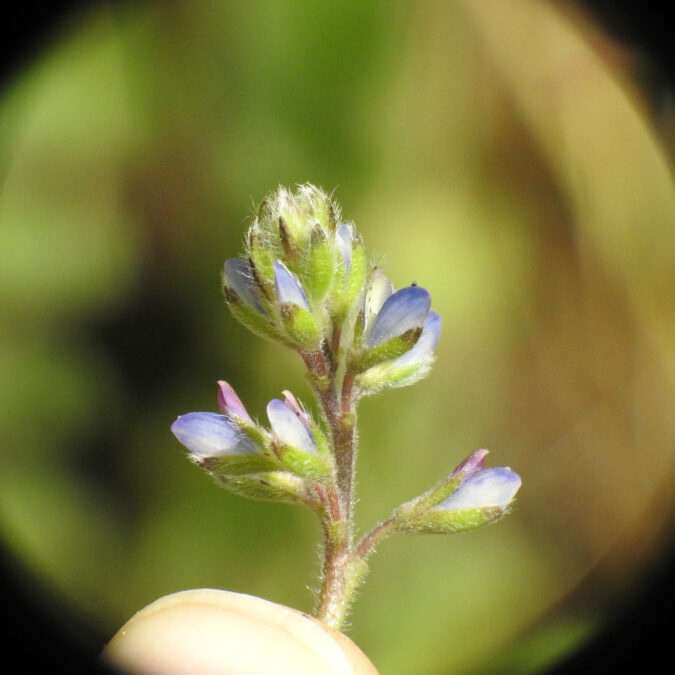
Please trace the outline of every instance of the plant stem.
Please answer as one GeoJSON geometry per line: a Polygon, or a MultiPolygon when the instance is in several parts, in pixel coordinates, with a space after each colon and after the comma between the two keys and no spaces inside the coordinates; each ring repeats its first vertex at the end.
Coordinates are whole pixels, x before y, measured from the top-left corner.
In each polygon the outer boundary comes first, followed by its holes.
{"type": "Polygon", "coordinates": [[[382,540],[391,534],[394,529],[395,521],[394,517],[389,519],[381,523],[371,530],[368,534],[364,536],[355,548],[355,556],[365,562],[368,556],[374,551],[374,547],[382,540]]]}
{"type": "Polygon", "coordinates": [[[320,351],[300,354],[316,385],[318,396],[330,436],[336,471],[331,483],[316,491],[323,507],[319,512],[323,536],[323,559],[322,580],[316,612],[316,617],[333,627],[339,628],[345,617],[354,591],[365,570],[365,564],[353,553],[353,501],[354,463],[356,448],[355,425],[356,421],[355,398],[353,394],[354,376],[340,368],[335,358],[339,351],[338,345],[339,337],[335,335],[329,351],[330,359],[320,351]]]}
{"type": "Polygon", "coordinates": [[[316,510],[320,520],[323,534],[323,559],[321,583],[315,617],[338,630],[345,619],[355,591],[367,571],[366,559],[375,544],[390,533],[392,521],[387,521],[374,529],[355,547],[354,542],[353,509],[354,498],[353,491],[357,445],[356,426],[356,406],[359,392],[355,389],[355,375],[347,368],[346,355],[340,351],[340,330],[334,330],[331,345],[325,344],[321,350],[300,354],[312,378],[330,438],[335,465],[335,474],[331,481],[315,488],[321,507],[316,510]]]}
{"type": "Polygon", "coordinates": [[[322,524],[324,539],[322,581],[316,613],[317,618],[334,628],[339,629],[345,617],[350,599],[347,589],[347,571],[350,555],[348,539],[344,530],[339,524],[324,520],[322,524]]]}

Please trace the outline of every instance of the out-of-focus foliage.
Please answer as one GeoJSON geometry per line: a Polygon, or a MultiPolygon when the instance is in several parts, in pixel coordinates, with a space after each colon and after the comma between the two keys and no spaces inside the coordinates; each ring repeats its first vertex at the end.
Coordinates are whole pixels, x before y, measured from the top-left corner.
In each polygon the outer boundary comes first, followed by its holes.
{"type": "Polygon", "coordinates": [[[493,463],[517,467],[524,484],[515,514],[499,526],[459,538],[397,538],[381,546],[355,612],[350,633],[383,673],[504,672],[531,672],[581,638],[657,552],[672,502],[673,452],[675,209],[672,174],[646,101],[630,78],[630,58],[582,20],[535,0],[435,3],[191,2],[129,3],[119,10],[91,12],[5,91],[0,106],[0,430],[0,523],[4,537],[36,578],[106,637],[147,602],[175,590],[209,586],[249,593],[307,610],[313,605],[306,585],[316,572],[317,526],[301,508],[245,501],[218,489],[184,458],[168,427],[181,411],[215,409],[216,379],[227,378],[254,413],[285,387],[307,398],[297,362],[274,346],[252,338],[226,313],[218,287],[222,261],[238,252],[251,204],[277,185],[311,181],[332,190],[399,287],[416,280],[430,290],[445,323],[434,374],[418,387],[364,402],[362,409],[358,515],[365,528],[420,491],[477,447],[491,448],[493,463]]]}

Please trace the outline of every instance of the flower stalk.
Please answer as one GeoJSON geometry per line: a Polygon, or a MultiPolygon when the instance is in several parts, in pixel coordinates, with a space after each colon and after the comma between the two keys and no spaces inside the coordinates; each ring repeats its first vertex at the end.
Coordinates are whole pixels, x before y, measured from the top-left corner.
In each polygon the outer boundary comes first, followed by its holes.
{"type": "Polygon", "coordinates": [[[175,437],[186,447],[190,459],[213,475],[224,488],[251,498],[305,504],[317,514],[323,535],[321,579],[314,616],[336,629],[342,626],[358,587],[367,574],[367,559],[381,541],[393,533],[436,533],[465,531],[492,522],[506,513],[520,485],[520,478],[508,468],[484,468],[485,449],[476,451],[428,492],[393,510],[392,514],[356,542],[354,485],[357,454],[357,406],[362,397],[416,382],[430,372],[441,329],[441,316],[431,309],[430,292],[415,284],[396,291],[387,277],[376,267],[369,268],[363,244],[353,224],[341,222],[340,208],[320,189],[305,184],[294,193],[282,187],[263,201],[249,230],[245,255],[225,261],[223,282],[225,299],[234,316],[250,331],[294,350],[303,361],[319,410],[317,421],[290,391],[283,391],[284,399],[272,399],[267,407],[269,429],[253,421],[231,385],[221,380],[218,384],[218,413],[200,412],[180,416],[171,427],[175,437]]]}
{"type": "Polygon", "coordinates": [[[339,362],[337,354],[331,353],[331,362],[338,365],[329,370],[322,358],[304,359],[313,375],[328,379],[328,386],[317,393],[330,434],[336,469],[333,485],[325,492],[319,492],[319,499],[328,500],[333,494],[337,508],[330,509],[330,503],[323,503],[319,513],[323,536],[323,563],[321,587],[319,591],[316,616],[330,626],[339,628],[346,615],[354,592],[365,573],[365,561],[356,556],[353,545],[353,493],[356,446],[356,407],[353,392],[354,377],[346,371],[341,383],[337,373],[344,372],[345,364],[339,362]],[[321,362],[318,372],[313,372],[312,367],[321,362]]]}

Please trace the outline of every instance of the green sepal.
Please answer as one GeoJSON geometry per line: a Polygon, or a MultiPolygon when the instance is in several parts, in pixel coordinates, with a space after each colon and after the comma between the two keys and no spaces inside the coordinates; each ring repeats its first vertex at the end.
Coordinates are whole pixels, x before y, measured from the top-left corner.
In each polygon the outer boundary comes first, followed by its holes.
{"type": "Polygon", "coordinates": [[[362,351],[354,357],[350,364],[350,368],[352,372],[359,373],[363,372],[377,365],[400,357],[412,348],[419,338],[422,331],[422,327],[417,327],[374,347],[362,351]]]}
{"type": "Polygon", "coordinates": [[[366,279],[366,258],[365,249],[359,236],[355,234],[352,244],[351,261],[350,271],[345,294],[345,304],[349,308],[355,305],[359,300],[363,292],[366,279]]]}
{"type": "Polygon", "coordinates": [[[297,261],[299,254],[299,250],[296,242],[285,221],[283,216],[279,216],[279,234],[282,250],[283,250],[286,262],[289,263],[297,261]]]}
{"type": "Polygon", "coordinates": [[[334,232],[336,228],[336,216],[334,206],[329,196],[317,194],[311,197],[312,215],[316,222],[325,230],[329,232],[334,232]]]}
{"type": "Polygon", "coordinates": [[[234,317],[245,327],[257,335],[274,340],[280,340],[281,337],[267,316],[263,314],[256,308],[242,301],[236,293],[231,289],[224,287],[224,293],[227,304],[234,317]]]}
{"type": "Polygon", "coordinates": [[[255,224],[249,229],[247,240],[248,246],[249,260],[258,271],[261,278],[270,279],[274,278],[273,262],[280,257],[281,250],[281,246],[265,240],[269,238],[264,236],[259,226],[255,224]]]}
{"type": "Polygon", "coordinates": [[[325,456],[320,455],[307,452],[292,446],[282,445],[276,450],[279,458],[287,468],[295,474],[303,478],[316,481],[325,481],[330,474],[330,466],[325,456]]]}
{"type": "Polygon", "coordinates": [[[269,454],[270,450],[270,437],[267,432],[257,425],[252,423],[245,419],[232,414],[232,418],[236,423],[236,424],[258,447],[263,453],[269,454]]]}
{"type": "Polygon", "coordinates": [[[304,503],[307,499],[306,485],[303,479],[287,471],[274,471],[236,476],[217,476],[218,482],[225,488],[241,496],[257,500],[296,503],[304,503]]]}
{"type": "Polygon", "coordinates": [[[348,275],[341,256],[337,256],[339,261],[336,267],[334,280],[331,292],[330,303],[333,323],[341,326],[348,316],[353,316],[354,308],[358,307],[360,298],[363,292],[365,281],[366,261],[365,250],[359,238],[355,237],[352,242],[350,271],[348,275]]]}
{"type": "Polygon", "coordinates": [[[465,478],[465,472],[455,474],[451,473],[423,494],[395,509],[392,515],[396,531],[404,533],[451,533],[472,530],[495,521],[505,513],[504,509],[494,506],[448,510],[437,507],[454,493],[465,478]]]}
{"type": "Polygon", "coordinates": [[[400,522],[414,518],[431,508],[435,507],[451,495],[457,489],[464,478],[464,473],[459,473],[455,475],[450,474],[441,480],[428,490],[421,495],[401,505],[394,510],[393,517],[400,522]]]}
{"type": "Polygon", "coordinates": [[[430,509],[415,517],[397,523],[396,528],[398,532],[407,533],[419,533],[442,534],[464,532],[473,530],[496,521],[504,515],[505,510],[499,507],[492,506],[490,507],[469,508],[453,510],[447,510],[435,508],[430,509]]]}
{"type": "Polygon", "coordinates": [[[360,344],[363,338],[363,322],[364,324],[363,312],[364,311],[360,310],[355,318],[352,342],[355,346],[356,345],[360,344]]]}
{"type": "Polygon", "coordinates": [[[429,373],[435,357],[431,354],[417,362],[399,366],[388,363],[379,364],[367,370],[357,378],[359,389],[364,396],[377,393],[385,389],[401,387],[410,385],[422,379],[429,373]]]}
{"type": "Polygon", "coordinates": [[[269,312],[276,302],[276,294],[273,282],[269,280],[269,278],[264,275],[252,256],[249,256],[248,261],[252,277],[259,290],[259,297],[266,311],[269,312]]]}
{"type": "Polygon", "coordinates": [[[324,434],[315,422],[310,419],[310,425],[317,449],[318,455],[332,458],[332,454],[331,449],[324,434]]]}
{"type": "Polygon", "coordinates": [[[338,214],[336,214],[336,208],[332,201],[329,197],[325,202],[325,206],[326,214],[325,223],[322,223],[327,231],[334,233],[337,227],[338,214]]]}
{"type": "Polygon", "coordinates": [[[283,303],[280,307],[280,312],[283,323],[287,333],[291,340],[298,346],[308,349],[316,349],[320,343],[320,334],[315,317],[312,313],[293,303],[283,303]]]}
{"type": "Polygon", "coordinates": [[[336,265],[334,275],[333,282],[330,291],[328,303],[331,312],[333,324],[337,326],[341,326],[346,316],[348,308],[346,303],[347,285],[346,271],[340,256],[337,258],[341,261],[336,265]]]}
{"type": "Polygon", "coordinates": [[[262,472],[266,472],[275,471],[284,468],[276,458],[270,456],[259,454],[244,454],[242,455],[226,455],[218,457],[212,457],[201,459],[197,462],[201,467],[218,477],[237,476],[244,474],[256,474],[262,472]]]}
{"type": "Polygon", "coordinates": [[[306,215],[298,207],[298,203],[294,201],[290,201],[282,205],[277,203],[277,212],[273,215],[278,219],[282,219],[288,231],[296,242],[302,247],[307,239],[306,232],[307,225],[306,222],[306,215]]]}
{"type": "Polygon", "coordinates": [[[317,225],[312,229],[311,246],[306,275],[302,276],[303,286],[311,298],[316,301],[321,301],[326,296],[334,276],[335,268],[335,252],[321,227],[317,225]]]}

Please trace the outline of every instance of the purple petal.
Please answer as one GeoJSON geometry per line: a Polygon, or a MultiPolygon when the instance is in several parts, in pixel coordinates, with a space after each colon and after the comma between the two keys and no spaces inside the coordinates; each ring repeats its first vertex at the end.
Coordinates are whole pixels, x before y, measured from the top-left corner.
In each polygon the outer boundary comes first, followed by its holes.
{"type": "Polygon", "coordinates": [[[230,258],[224,262],[224,273],[225,285],[236,293],[242,301],[257,308],[261,311],[264,311],[259,301],[256,282],[255,283],[249,262],[239,258],[230,258]]]}
{"type": "Polygon", "coordinates": [[[296,416],[300,419],[307,429],[311,432],[311,427],[308,415],[304,409],[299,403],[292,393],[288,390],[284,390],[282,393],[284,394],[284,402],[295,412],[296,416]]]}
{"type": "Polygon", "coordinates": [[[462,482],[456,491],[435,508],[447,510],[454,510],[485,507],[494,507],[505,509],[513,499],[521,485],[521,479],[517,474],[508,468],[502,467],[492,467],[472,474],[462,482]]]}
{"type": "Polygon", "coordinates": [[[274,398],[267,406],[267,414],[274,434],[282,443],[305,451],[309,453],[316,454],[316,445],[312,433],[299,418],[293,408],[283,401],[274,398]]]}
{"type": "Polygon", "coordinates": [[[366,332],[372,321],[380,311],[385,302],[394,292],[393,286],[387,277],[383,274],[379,268],[375,268],[370,277],[367,290],[364,295],[363,306],[363,327],[366,332]]]}
{"type": "Polygon", "coordinates": [[[437,346],[440,335],[442,320],[439,314],[431,310],[427,316],[420,336],[414,346],[407,352],[394,361],[394,367],[403,366],[418,362],[433,352],[437,346]]]}
{"type": "Polygon", "coordinates": [[[393,293],[384,303],[380,311],[375,318],[366,334],[365,343],[367,347],[374,347],[402,334],[409,330],[423,325],[429,311],[431,300],[429,293],[424,288],[417,286],[410,286],[393,293]]]}
{"type": "Polygon", "coordinates": [[[235,391],[227,382],[222,380],[218,382],[218,402],[220,410],[224,414],[230,413],[247,421],[252,424],[254,423],[235,391]]]}
{"type": "Polygon", "coordinates": [[[465,476],[465,480],[471,475],[479,471],[483,470],[485,458],[489,452],[487,449],[479,449],[470,454],[462,463],[456,467],[452,473],[453,477],[463,472],[465,476]]]}
{"type": "Polygon", "coordinates": [[[341,224],[336,231],[336,242],[342,256],[347,274],[349,274],[351,267],[352,251],[353,229],[351,225],[345,224],[341,224]]]}
{"type": "Polygon", "coordinates": [[[226,455],[252,454],[256,452],[256,445],[225,416],[216,413],[204,412],[195,412],[181,416],[172,424],[171,430],[179,441],[193,454],[200,457],[216,457],[226,455]]]}
{"type": "Polygon", "coordinates": [[[306,297],[299,283],[294,276],[281,261],[277,261],[273,263],[275,278],[275,290],[277,298],[280,303],[291,303],[301,307],[308,311],[311,311],[306,297]]]}

